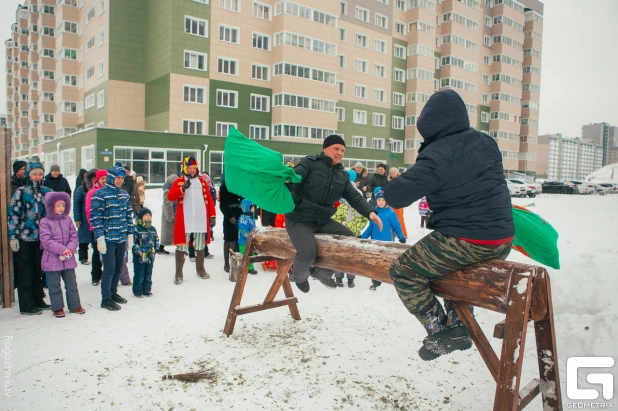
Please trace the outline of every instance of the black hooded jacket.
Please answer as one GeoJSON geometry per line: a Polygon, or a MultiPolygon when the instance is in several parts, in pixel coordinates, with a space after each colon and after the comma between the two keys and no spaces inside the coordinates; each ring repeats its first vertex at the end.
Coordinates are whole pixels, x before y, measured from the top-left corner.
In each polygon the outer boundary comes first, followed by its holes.
{"type": "Polygon", "coordinates": [[[72,195],[72,191],[68,182],[64,176],[60,173],[55,179],[49,172],[45,177],[43,182],[43,186],[47,187],[56,192],[65,192],[70,196],[72,195]]]}
{"type": "Polygon", "coordinates": [[[417,128],[425,140],[421,145],[416,163],[403,174],[384,187],[386,203],[395,208],[405,207],[425,196],[433,213],[431,220],[435,225],[435,230],[447,236],[479,240],[498,240],[514,236],[511,200],[505,179],[501,153],[495,141],[487,135],[471,128],[464,100],[453,90],[444,90],[433,95],[423,109],[417,123],[417,128]]]}

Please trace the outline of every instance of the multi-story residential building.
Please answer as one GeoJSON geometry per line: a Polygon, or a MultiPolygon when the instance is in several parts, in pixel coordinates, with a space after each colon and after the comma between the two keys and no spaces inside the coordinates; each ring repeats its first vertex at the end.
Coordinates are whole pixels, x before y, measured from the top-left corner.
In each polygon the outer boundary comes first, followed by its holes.
{"type": "Polygon", "coordinates": [[[608,165],[617,164],[618,164],[618,147],[613,147],[608,150],[607,163],[608,165]]]}
{"type": "Polygon", "coordinates": [[[560,134],[539,136],[538,143],[537,163],[539,168],[537,174],[538,177],[546,178],[549,180],[562,180],[583,179],[596,170],[602,167],[603,153],[603,149],[600,145],[577,138],[565,138],[560,134]]]}
{"type": "Polygon", "coordinates": [[[372,170],[381,161],[402,168],[414,163],[422,138],[415,124],[427,99],[437,90],[451,88],[459,92],[466,104],[472,126],[494,137],[503,155],[505,171],[536,172],[536,160],[542,41],[543,4],[536,0],[347,0],[179,0],[175,2],[146,0],[28,0],[17,11],[11,39],[7,43],[8,122],[15,132],[15,157],[38,155],[47,163],[60,163],[64,173],[94,165],[103,167],[115,161],[127,162],[150,183],[161,183],[185,151],[198,156],[215,177],[223,163],[222,145],[231,125],[264,145],[283,153],[286,160],[319,152],[322,139],[334,131],[344,136],[348,149],[344,166],[361,159],[372,170]]]}
{"type": "Polygon", "coordinates": [[[0,114],[0,127],[6,127],[7,125],[7,118],[6,114],[0,114]]]}
{"type": "Polygon", "coordinates": [[[612,147],[618,146],[618,131],[616,126],[611,126],[607,123],[603,122],[604,123],[592,123],[582,126],[582,138],[585,140],[594,142],[594,143],[603,147],[603,166],[613,163],[608,161],[609,151],[612,147]]]}

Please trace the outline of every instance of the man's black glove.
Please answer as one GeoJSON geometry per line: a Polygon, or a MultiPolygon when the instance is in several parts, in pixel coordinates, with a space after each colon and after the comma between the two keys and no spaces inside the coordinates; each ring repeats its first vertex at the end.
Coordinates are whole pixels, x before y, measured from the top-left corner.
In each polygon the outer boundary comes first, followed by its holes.
{"type": "Polygon", "coordinates": [[[191,185],[190,179],[187,179],[183,185],[182,188],[183,192],[185,192],[191,185]]]}
{"type": "Polygon", "coordinates": [[[406,242],[406,238],[403,238],[399,239],[399,242],[405,244],[406,242]]]}

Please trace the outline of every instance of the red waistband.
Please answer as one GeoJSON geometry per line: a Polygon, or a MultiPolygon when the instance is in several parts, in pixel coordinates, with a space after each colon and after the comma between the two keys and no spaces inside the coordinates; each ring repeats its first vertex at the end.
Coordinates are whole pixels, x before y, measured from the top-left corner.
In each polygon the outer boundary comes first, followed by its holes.
{"type": "Polygon", "coordinates": [[[507,238],[495,240],[481,240],[475,239],[459,238],[459,239],[476,245],[495,246],[505,244],[512,241],[515,237],[513,236],[507,238]]]}

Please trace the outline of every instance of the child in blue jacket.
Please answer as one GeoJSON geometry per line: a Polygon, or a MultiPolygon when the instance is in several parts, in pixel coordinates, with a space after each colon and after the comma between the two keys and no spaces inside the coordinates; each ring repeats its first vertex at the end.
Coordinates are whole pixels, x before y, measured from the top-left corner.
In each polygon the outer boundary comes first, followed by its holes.
{"type": "MultiPolygon", "coordinates": [[[[238,240],[239,250],[242,255],[244,252],[248,236],[253,230],[256,227],[254,215],[255,210],[255,206],[249,199],[243,199],[240,204],[240,206],[242,213],[237,223],[238,225],[238,240]]],[[[249,274],[257,274],[257,270],[255,270],[253,264],[249,264],[249,274]]]]}
{"type": "Polygon", "coordinates": [[[156,254],[159,247],[159,240],[156,229],[152,225],[152,212],[147,208],[142,208],[139,212],[133,230],[133,235],[134,241],[132,249],[134,266],[133,293],[136,297],[141,298],[144,296],[149,297],[153,295],[151,291],[152,285],[152,276],[153,266],[156,254]]]}
{"type": "MultiPolygon", "coordinates": [[[[394,236],[396,235],[400,243],[405,243],[406,241],[402,231],[401,226],[396,214],[386,203],[384,196],[384,191],[380,189],[375,194],[376,210],[383,224],[383,228],[381,232],[377,225],[372,221],[370,221],[369,225],[365,231],[361,234],[361,238],[366,239],[370,238],[374,240],[385,241],[394,241],[394,236]]],[[[381,285],[381,282],[376,280],[372,280],[371,290],[376,290],[377,287],[381,285]]]]}

